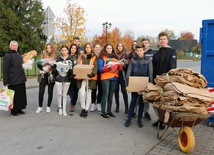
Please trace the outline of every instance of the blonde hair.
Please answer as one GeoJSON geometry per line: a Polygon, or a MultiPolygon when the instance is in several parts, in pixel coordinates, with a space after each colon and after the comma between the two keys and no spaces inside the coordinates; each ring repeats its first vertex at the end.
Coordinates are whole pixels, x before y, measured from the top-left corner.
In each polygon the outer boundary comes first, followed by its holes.
{"type": "Polygon", "coordinates": [[[47,58],[48,57],[47,46],[50,46],[51,47],[51,51],[50,56],[51,57],[54,59],[56,59],[57,54],[56,51],[55,47],[50,43],[47,43],[45,46],[45,48],[41,56],[41,59],[47,58]]]}

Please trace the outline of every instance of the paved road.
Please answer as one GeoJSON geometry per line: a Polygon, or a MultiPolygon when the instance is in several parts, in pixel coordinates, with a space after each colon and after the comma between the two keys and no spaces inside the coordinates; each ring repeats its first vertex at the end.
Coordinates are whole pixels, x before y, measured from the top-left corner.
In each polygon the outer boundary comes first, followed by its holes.
{"type": "MultiPolygon", "coordinates": [[[[114,155],[142,155],[146,154],[150,155],[169,154],[169,155],[173,154],[179,155],[183,154],[180,150],[177,144],[177,134],[170,128],[165,135],[167,135],[162,140],[158,140],[156,137],[157,130],[150,125],[157,119],[152,108],[149,109],[152,117],[152,121],[143,120],[144,127],[139,129],[136,123],[136,119],[133,119],[130,128],[126,128],[122,125],[125,121],[126,117],[124,113],[124,107],[121,103],[121,110],[114,119],[106,120],[100,117],[100,112],[90,112],[88,117],[84,119],[79,117],[80,109],[80,105],[78,104],[75,111],[72,116],[63,117],[57,114],[57,107],[56,88],[53,94],[55,94],[52,105],[52,110],[51,114],[46,114],[44,110],[41,114],[35,114],[35,111],[38,105],[37,94],[38,96],[38,88],[34,88],[36,79],[29,79],[26,87],[33,89],[27,89],[28,105],[26,110],[26,115],[15,117],[10,115],[9,112],[0,111],[0,152],[4,155],[12,155],[10,154],[24,155],[51,154],[56,155],[60,154],[67,155],[114,155]]],[[[207,127],[206,121],[204,124],[200,124],[193,128],[196,138],[196,147],[192,154],[214,154],[214,146],[213,139],[214,141],[213,127],[207,127]]],[[[196,62],[178,62],[178,66],[191,68],[197,72],[199,69],[200,63],[196,62]]],[[[47,102],[47,98],[45,97],[44,101],[47,102]]],[[[113,109],[115,108],[115,104],[113,104],[113,109]]],[[[44,108],[47,106],[44,103],[44,108]]]]}

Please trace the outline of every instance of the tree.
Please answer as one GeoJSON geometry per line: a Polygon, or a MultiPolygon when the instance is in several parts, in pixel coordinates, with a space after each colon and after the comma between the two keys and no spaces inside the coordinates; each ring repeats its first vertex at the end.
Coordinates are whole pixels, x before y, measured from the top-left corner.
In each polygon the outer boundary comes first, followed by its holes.
{"type": "Polygon", "coordinates": [[[31,50],[34,49],[38,51],[41,51],[44,47],[46,37],[43,33],[41,28],[42,24],[42,22],[44,19],[44,11],[42,7],[42,3],[38,0],[20,0],[16,1],[12,0],[1,0],[0,3],[0,9],[1,7],[0,14],[0,40],[1,44],[0,49],[1,52],[5,52],[8,48],[9,43],[12,39],[18,41],[19,45],[19,49],[22,54],[31,50]]]}
{"type": "Polygon", "coordinates": [[[194,34],[192,32],[186,31],[182,31],[180,34],[180,40],[193,40],[194,38],[194,34]]]}
{"type": "Polygon", "coordinates": [[[176,37],[174,31],[169,29],[165,29],[165,30],[162,31],[165,32],[169,35],[168,36],[169,40],[174,40],[178,37],[176,37]]]}
{"type": "MultiPolygon", "coordinates": [[[[128,30],[129,31],[126,31],[123,35],[119,28],[115,27],[112,31],[108,31],[107,34],[108,42],[112,44],[115,48],[117,44],[117,43],[121,41],[122,42],[123,42],[126,47],[126,50],[129,51],[131,50],[131,45],[133,41],[133,35],[132,31],[128,30]]],[[[102,45],[100,46],[105,46],[106,42],[106,30],[102,30],[104,31],[102,32],[101,36],[97,35],[96,34],[93,38],[92,44],[98,43],[102,45]]]]}
{"type": "Polygon", "coordinates": [[[140,44],[141,43],[143,38],[145,38],[149,39],[150,43],[150,47],[155,47],[156,49],[158,45],[157,38],[158,37],[154,37],[146,35],[147,36],[142,35],[138,37],[137,36],[137,40],[140,44]]]}
{"type": "Polygon", "coordinates": [[[65,40],[65,44],[69,46],[74,37],[76,36],[80,38],[82,38],[86,30],[85,25],[86,20],[84,16],[85,12],[84,8],[83,8],[76,3],[72,3],[72,1],[71,0],[67,0],[67,2],[68,6],[64,9],[65,15],[66,13],[67,18],[63,17],[57,17],[56,20],[55,24],[57,28],[59,28],[61,32],[61,34],[54,36],[57,37],[57,40],[61,40],[61,38],[64,38],[65,40]]]}

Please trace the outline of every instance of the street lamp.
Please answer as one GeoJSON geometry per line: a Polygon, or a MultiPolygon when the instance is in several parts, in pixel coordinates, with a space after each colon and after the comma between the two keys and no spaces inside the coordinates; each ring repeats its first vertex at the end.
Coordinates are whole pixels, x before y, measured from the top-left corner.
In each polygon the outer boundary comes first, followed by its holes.
{"type": "Polygon", "coordinates": [[[107,22],[106,22],[102,24],[104,29],[106,30],[106,44],[108,42],[107,39],[107,30],[110,29],[112,24],[107,22]]]}

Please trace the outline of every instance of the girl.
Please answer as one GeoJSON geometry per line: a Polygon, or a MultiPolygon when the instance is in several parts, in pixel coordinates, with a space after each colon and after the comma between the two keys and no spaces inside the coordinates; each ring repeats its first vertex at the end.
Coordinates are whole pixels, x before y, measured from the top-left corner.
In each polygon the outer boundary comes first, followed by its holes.
{"type": "Polygon", "coordinates": [[[69,50],[67,46],[63,45],[60,50],[61,51],[61,55],[58,59],[57,57],[56,66],[56,67],[58,74],[56,78],[56,82],[58,97],[58,103],[59,111],[59,115],[67,116],[66,109],[66,102],[67,94],[70,84],[72,72],[73,64],[74,66],[73,60],[71,60],[70,55],[70,54],[69,50]]]}
{"type": "Polygon", "coordinates": [[[41,112],[42,112],[43,101],[45,90],[46,85],[48,85],[48,102],[46,110],[46,113],[50,113],[51,111],[51,109],[50,108],[53,96],[53,91],[55,82],[54,79],[55,75],[53,73],[52,75],[53,67],[53,61],[57,60],[56,59],[56,51],[53,45],[49,43],[47,45],[46,43],[45,49],[42,54],[40,58],[42,59],[37,62],[37,67],[40,69],[38,78],[39,86],[39,106],[36,111],[37,114],[41,112]]]}
{"type": "Polygon", "coordinates": [[[123,43],[121,42],[119,42],[116,47],[116,51],[118,56],[118,60],[123,62],[123,71],[119,71],[119,75],[118,82],[115,92],[115,96],[116,106],[115,112],[119,112],[119,84],[121,87],[121,91],[123,95],[124,102],[125,108],[125,114],[129,113],[128,112],[128,95],[126,90],[125,81],[126,72],[128,67],[129,59],[128,52],[125,51],[125,47],[123,43]]]}
{"type": "MultiPolygon", "coordinates": [[[[77,101],[79,88],[78,90],[77,85],[77,80],[73,78],[72,77],[70,86],[69,90],[69,94],[71,101],[71,112],[74,112],[76,103],[77,101]]],[[[77,64],[78,56],[79,56],[78,53],[78,46],[76,44],[72,43],[70,46],[71,58],[74,62],[74,66],[75,65],[77,64]]]]}
{"type": "Polygon", "coordinates": [[[115,117],[115,115],[111,112],[112,104],[113,92],[114,94],[118,81],[118,70],[122,70],[122,66],[120,65],[109,65],[112,61],[116,61],[117,63],[117,59],[118,57],[114,50],[113,46],[110,44],[106,44],[101,52],[100,57],[99,55],[98,65],[99,71],[101,75],[102,94],[101,105],[101,116],[104,118],[115,117]],[[107,114],[105,109],[106,107],[106,100],[107,102],[107,114]]]}
{"type": "Polygon", "coordinates": [[[86,43],[84,47],[84,50],[80,55],[78,59],[78,64],[81,64],[94,65],[94,67],[91,73],[91,74],[86,75],[92,80],[77,80],[77,86],[80,90],[79,89],[80,95],[81,110],[80,117],[86,118],[88,115],[88,110],[90,106],[91,102],[91,93],[93,89],[96,89],[96,84],[98,68],[97,58],[95,54],[94,54],[92,50],[92,46],[90,43],[86,43]]]}
{"type": "MultiPolygon", "coordinates": [[[[92,90],[92,102],[91,106],[90,111],[92,111],[96,110],[96,107],[98,111],[101,111],[101,106],[100,106],[102,94],[102,90],[100,78],[100,74],[98,72],[97,77],[97,85],[96,89],[92,90]],[[97,104],[95,104],[95,103],[97,99],[97,104]],[[98,90],[98,95],[97,93],[98,90]]],[[[95,53],[97,57],[99,57],[101,46],[100,44],[96,43],[94,46],[95,53]]]]}
{"type": "Polygon", "coordinates": [[[130,61],[132,57],[133,58],[136,53],[136,46],[138,43],[136,40],[132,42],[132,47],[130,52],[129,55],[130,61]]]}

